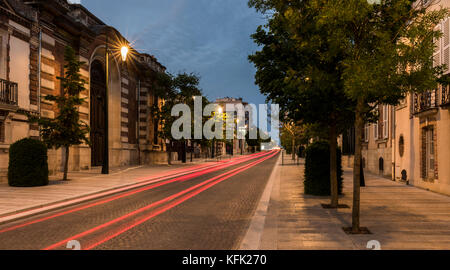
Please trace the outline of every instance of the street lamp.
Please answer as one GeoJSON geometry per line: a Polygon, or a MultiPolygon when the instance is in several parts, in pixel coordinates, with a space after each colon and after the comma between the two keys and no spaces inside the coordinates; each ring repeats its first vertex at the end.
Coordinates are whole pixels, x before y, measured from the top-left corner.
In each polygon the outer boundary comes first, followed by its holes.
{"type": "Polygon", "coordinates": [[[127,58],[128,52],[129,51],[128,46],[122,46],[121,51],[122,61],[125,62],[127,58]]]}
{"type": "MultiPolygon", "coordinates": [[[[105,131],[104,140],[103,147],[104,145],[103,154],[102,174],[109,174],[109,125],[108,121],[109,121],[108,113],[109,79],[109,49],[108,42],[109,44],[108,35],[108,30],[106,30],[105,53],[105,76],[106,81],[104,114],[105,131]]],[[[125,62],[127,58],[128,52],[129,50],[127,45],[122,46],[120,51],[121,53],[122,61],[125,62]]]]}

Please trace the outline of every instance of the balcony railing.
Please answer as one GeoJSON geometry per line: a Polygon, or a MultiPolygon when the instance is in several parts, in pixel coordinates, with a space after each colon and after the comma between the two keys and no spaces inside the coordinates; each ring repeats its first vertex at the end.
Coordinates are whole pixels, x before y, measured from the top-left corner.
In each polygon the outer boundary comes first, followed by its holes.
{"type": "Polygon", "coordinates": [[[419,113],[430,110],[438,107],[437,90],[435,89],[433,90],[428,91],[418,94],[414,94],[414,113],[419,113]]]}
{"type": "Polygon", "coordinates": [[[18,105],[18,84],[16,83],[1,79],[0,80],[0,104],[4,104],[16,106],[18,105]]]}
{"type": "Polygon", "coordinates": [[[446,85],[448,86],[442,87],[441,106],[450,106],[450,85],[446,85]]]}

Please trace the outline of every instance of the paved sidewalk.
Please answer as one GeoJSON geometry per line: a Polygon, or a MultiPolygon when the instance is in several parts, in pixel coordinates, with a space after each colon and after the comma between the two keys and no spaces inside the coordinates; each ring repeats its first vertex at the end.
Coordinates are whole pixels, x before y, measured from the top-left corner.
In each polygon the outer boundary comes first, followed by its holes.
{"type": "MultiPolygon", "coordinates": [[[[259,249],[279,250],[318,249],[334,250],[341,249],[367,249],[367,243],[371,240],[378,240],[382,249],[450,249],[450,197],[398,183],[370,174],[366,174],[366,187],[361,189],[361,225],[370,229],[372,235],[348,235],[343,232],[342,227],[349,227],[351,223],[351,209],[343,209],[335,210],[322,208],[321,203],[329,203],[329,198],[305,195],[303,191],[303,165],[297,167],[290,158],[285,158],[285,167],[278,163],[279,169],[278,177],[274,178],[267,212],[262,215],[257,211],[254,220],[258,214],[265,219],[263,229],[259,233],[259,249]]],[[[344,195],[340,199],[340,203],[352,206],[352,171],[346,169],[344,175],[344,195]]]]}
{"type": "Polygon", "coordinates": [[[166,173],[170,171],[197,165],[204,164],[204,160],[197,160],[192,163],[167,165],[157,165],[120,168],[112,168],[109,175],[102,175],[100,168],[88,171],[74,172],[69,172],[68,177],[71,181],[60,181],[54,179],[62,177],[51,177],[49,186],[24,188],[11,187],[6,183],[0,183],[0,218],[29,209],[41,207],[95,194],[102,192],[132,185],[141,182],[150,177],[166,173]]]}

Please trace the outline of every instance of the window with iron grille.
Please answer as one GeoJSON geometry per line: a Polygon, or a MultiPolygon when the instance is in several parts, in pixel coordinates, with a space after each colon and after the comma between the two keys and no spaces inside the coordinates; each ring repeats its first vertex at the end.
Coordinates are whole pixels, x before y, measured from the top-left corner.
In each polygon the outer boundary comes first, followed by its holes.
{"type": "Polygon", "coordinates": [[[435,162],[434,153],[435,149],[434,144],[434,129],[431,127],[426,129],[426,151],[427,177],[430,178],[434,178],[435,162]]]}
{"type": "Polygon", "coordinates": [[[436,135],[436,131],[433,125],[422,128],[422,151],[421,155],[422,159],[421,163],[422,171],[422,179],[435,179],[436,177],[435,155],[436,145],[435,137],[436,135]]]}

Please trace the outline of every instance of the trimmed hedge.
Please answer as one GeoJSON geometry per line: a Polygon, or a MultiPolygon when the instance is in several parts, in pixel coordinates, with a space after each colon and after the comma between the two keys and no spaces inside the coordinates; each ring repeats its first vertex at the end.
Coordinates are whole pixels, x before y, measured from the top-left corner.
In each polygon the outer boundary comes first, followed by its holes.
{"type": "MultiPolygon", "coordinates": [[[[305,151],[306,156],[305,163],[305,171],[304,190],[305,194],[321,196],[331,196],[330,177],[330,152],[328,142],[315,142],[307,147],[305,151]]],[[[342,194],[343,183],[342,156],[341,149],[338,147],[337,154],[337,166],[338,188],[339,194],[342,194]]]]}
{"type": "Polygon", "coordinates": [[[8,174],[8,182],[10,186],[19,187],[31,187],[48,185],[49,181],[49,175],[47,158],[47,146],[42,142],[37,140],[26,138],[16,142],[10,146],[8,174]]]}

